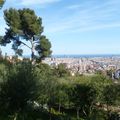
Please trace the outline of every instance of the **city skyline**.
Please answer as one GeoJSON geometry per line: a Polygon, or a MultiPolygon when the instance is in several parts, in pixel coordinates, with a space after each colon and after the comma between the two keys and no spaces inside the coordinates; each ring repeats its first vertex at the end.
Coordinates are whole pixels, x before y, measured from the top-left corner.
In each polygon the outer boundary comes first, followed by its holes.
{"type": "MultiPolygon", "coordinates": [[[[120,13],[119,9],[120,5],[120,1],[118,0],[100,0],[102,1],[94,0],[65,0],[67,1],[61,0],[28,0],[7,0],[3,8],[0,12],[0,22],[1,20],[0,29],[0,35],[3,35],[5,33],[5,29],[6,25],[3,16],[3,10],[7,8],[13,7],[18,9],[21,8],[28,7],[34,10],[35,10],[36,14],[42,18],[43,22],[44,29],[44,33],[51,42],[52,44],[52,48],[53,54],[120,54],[120,13]]],[[[14,52],[10,50],[11,46],[9,44],[7,48],[2,47],[3,55],[6,51],[9,55],[14,54],[14,52]]],[[[24,48],[25,54],[29,52],[28,48],[24,48]]]]}

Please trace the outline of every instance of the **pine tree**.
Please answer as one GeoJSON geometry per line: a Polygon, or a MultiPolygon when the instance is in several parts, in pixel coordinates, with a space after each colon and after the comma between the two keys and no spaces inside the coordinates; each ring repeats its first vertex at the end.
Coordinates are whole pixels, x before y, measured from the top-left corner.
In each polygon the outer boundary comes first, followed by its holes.
{"type": "Polygon", "coordinates": [[[6,0],[0,0],[0,9],[1,9],[5,1],[6,0]]]}
{"type": "Polygon", "coordinates": [[[12,48],[15,52],[17,54],[22,56],[23,50],[22,46],[24,45],[25,46],[31,50],[31,56],[32,60],[35,60],[36,56],[39,57],[40,60],[46,57],[48,57],[52,53],[50,49],[51,49],[51,44],[49,40],[43,35],[42,36],[43,28],[42,23],[42,19],[36,15],[34,11],[28,8],[20,9],[18,10],[11,8],[9,10],[5,10],[4,12],[4,16],[6,23],[8,26],[7,30],[6,28],[6,33],[2,40],[2,45],[7,45],[5,44],[13,43],[12,48]]]}

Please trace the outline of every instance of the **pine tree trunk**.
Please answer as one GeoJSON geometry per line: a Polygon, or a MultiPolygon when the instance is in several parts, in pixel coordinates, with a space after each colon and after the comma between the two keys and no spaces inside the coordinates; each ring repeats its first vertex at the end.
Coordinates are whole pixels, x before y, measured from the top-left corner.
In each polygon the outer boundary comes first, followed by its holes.
{"type": "Polygon", "coordinates": [[[110,112],[108,104],[107,105],[107,119],[109,120],[110,118],[110,112]]]}
{"type": "Polygon", "coordinates": [[[79,120],[79,115],[80,117],[79,113],[79,110],[81,109],[77,108],[77,119],[79,120]]]}
{"type": "Polygon", "coordinates": [[[49,111],[50,120],[52,120],[51,112],[51,108],[50,106],[49,111]]]}
{"type": "Polygon", "coordinates": [[[31,58],[33,62],[34,59],[34,52],[32,48],[32,50],[31,53],[32,51],[31,58]]]}
{"type": "Polygon", "coordinates": [[[61,104],[59,102],[59,112],[61,112],[61,104]]]}
{"type": "Polygon", "coordinates": [[[18,113],[16,113],[13,120],[17,120],[18,113]]]}
{"type": "Polygon", "coordinates": [[[34,40],[33,41],[34,38],[32,36],[31,41],[31,59],[33,63],[34,61],[34,56],[35,58],[34,50],[35,52],[34,40]]]}

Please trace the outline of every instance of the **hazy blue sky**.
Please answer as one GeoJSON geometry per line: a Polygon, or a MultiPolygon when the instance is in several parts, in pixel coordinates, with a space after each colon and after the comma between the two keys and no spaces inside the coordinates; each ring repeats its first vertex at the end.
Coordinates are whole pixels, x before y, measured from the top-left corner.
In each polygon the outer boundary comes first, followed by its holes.
{"type": "MultiPolygon", "coordinates": [[[[120,54],[120,0],[5,0],[7,1],[4,6],[2,10],[0,12],[0,35],[4,34],[5,30],[5,23],[3,17],[3,10],[10,7],[20,8],[27,7],[34,9],[37,15],[43,18],[44,33],[49,39],[52,42],[52,46],[53,54],[120,54]]],[[[5,52],[8,52],[9,54],[13,54],[9,47],[1,49],[5,52]]],[[[25,54],[29,51],[25,48],[24,48],[26,53],[25,54]]]]}

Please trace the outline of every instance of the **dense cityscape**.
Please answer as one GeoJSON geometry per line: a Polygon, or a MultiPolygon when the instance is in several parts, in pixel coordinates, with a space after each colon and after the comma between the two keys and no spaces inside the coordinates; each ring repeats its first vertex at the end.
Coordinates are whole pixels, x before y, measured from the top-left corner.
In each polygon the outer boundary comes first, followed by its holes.
{"type": "Polygon", "coordinates": [[[102,72],[106,71],[113,70],[114,74],[114,76],[112,77],[119,78],[120,76],[119,72],[120,66],[120,56],[114,56],[106,57],[102,56],[104,57],[92,57],[88,58],[90,57],[86,58],[56,58],[58,57],[54,58],[46,58],[43,62],[55,67],[56,67],[60,64],[64,64],[71,72],[72,75],[76,74],[74,73],[85,74],[93,74],[99,71],[103,71],[102,72]]]}
{"type": "Polygon", "coordinates": [[[101,0],[100,1],[94,0],[69,0],[69,2],[64,0],[0,0],[0,120],[120,120],[120,46],[120,21],[120,0],[101,0]]]}

